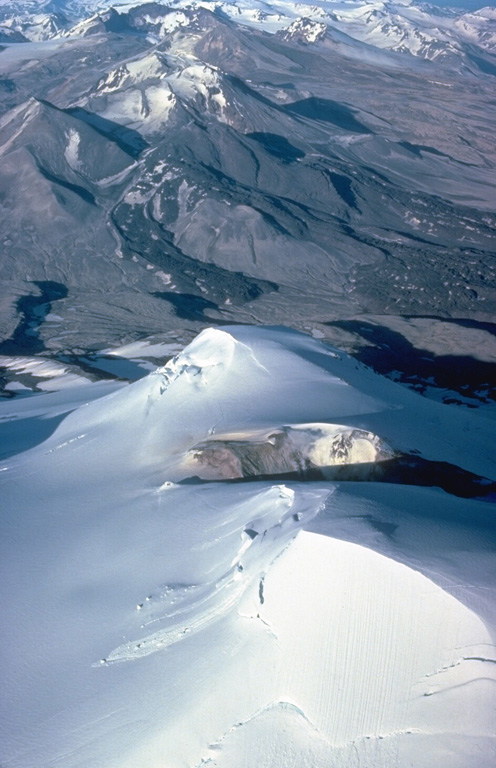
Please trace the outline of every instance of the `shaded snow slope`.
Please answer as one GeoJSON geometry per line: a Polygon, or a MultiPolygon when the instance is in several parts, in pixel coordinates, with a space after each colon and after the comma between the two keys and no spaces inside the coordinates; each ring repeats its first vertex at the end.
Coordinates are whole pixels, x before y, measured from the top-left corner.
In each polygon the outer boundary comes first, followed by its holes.
{"type": "Polygon", "coordinates": [[[129,386],[88,385],[0,404],[0,438],[20,428],[15,454],[0,464],[3,540],[2,567],[4,654],[0,760],[13,768],[83,767],[152,768],[210,765],[284,768],[288,765],[343,767],[371,761],[375,767],[491,768],[495,754],[491,715],[495,702],[494,609],[488,588],[494,563],[494,529],[489,480],[496,478],[492,423],[479,413],[461,412],[426,400],[377,375],[339,351],[289,330],[235,326],[206,330],[168,364],[129,386]],[[367,482],[283,479],[289,456],[331,469],[333,463],[381,465],[393,452],[475,474],[471,497],[462,499],[440,490],[367,482]],[[256,481],[204,481],[183,469],[193,454],[219,443],[233,451],[249,445],[256,481]],[[52,431],[39,428],[40,420],[52,417],[52,431]]]}

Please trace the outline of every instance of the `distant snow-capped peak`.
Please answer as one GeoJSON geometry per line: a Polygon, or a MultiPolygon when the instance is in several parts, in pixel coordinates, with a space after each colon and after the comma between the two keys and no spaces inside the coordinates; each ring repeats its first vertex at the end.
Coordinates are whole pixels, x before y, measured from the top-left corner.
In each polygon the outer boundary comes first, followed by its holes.
{"type": "Polygon", "coordinates": [[[282,31],[282,37],[286,40],[293,40],[307,44],[315,43],[324,38],[328,28],[326,23],[313,20],[307,17],[300,17],[290,24],[287,28],[282,31]]]}
{"type": "Polygon", "coordinates": [[[454,28],[462,38],[494,53],[496,52],[496,8],[486,7],[474,12],[464,14],[454,20],[453,25],[454,28]]]}
{"type": "Polygon", "coordinates": [[[286,0],[219,0],[169,0],[165,2],[113,2],[109,0],[61,0],[56,4],[9,1],[0,6],[0,37],[6,41],[41,40],[56,37],[81,37],[102,33],[141,33],[159,41],[183,27],[193,29],[200,23],[196,15],[209,11],[244,25],[261,29],[270,33],[279,33],[285,40],[311,44],[323,39],[328,25],[359,41],[383,49],[406,53],[422,58],[433,60],[461,54],[467,45],[476,46],[490,53],[496,52],[496,9],[489,7],[472,12],[458,13],[453,9],[443,9],[410,0],[317,0],[312,3],[291,3],[286,0]]]}

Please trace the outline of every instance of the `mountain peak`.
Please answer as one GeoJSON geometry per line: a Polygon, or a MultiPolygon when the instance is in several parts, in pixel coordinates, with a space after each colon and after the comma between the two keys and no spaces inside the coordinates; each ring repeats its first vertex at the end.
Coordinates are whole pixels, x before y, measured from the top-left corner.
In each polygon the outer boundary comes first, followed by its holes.
{"type": "Polygon", "coordinates": [[[307,17],[299,17],[286,28],[279,33],[282,38],[287,41],[294,41],[306,44],[313,44],[321,40],[326,36],[327,30],[327,24],[307,17]]]}

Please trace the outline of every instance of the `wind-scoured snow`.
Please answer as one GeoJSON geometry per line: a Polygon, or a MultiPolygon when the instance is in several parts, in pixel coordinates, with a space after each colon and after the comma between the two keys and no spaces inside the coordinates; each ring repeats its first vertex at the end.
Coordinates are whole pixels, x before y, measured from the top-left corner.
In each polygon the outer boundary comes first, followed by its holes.
{"type": "MultiPolygon", "coordinates": [[[[4,665],[0,760],[13,768],[83,767],[150,768],[211,765],[268,767],[371,764],[376,768],[491,768],[496,753],[491,720],[496,697],[495,611],[488,585],[494,562],[493,506],[486,494],[494,477],[493,423],[482,415],[433,403],[371,372],[343,353],[291,330],[236,326],[206,330],[172,360],[133,384],[93,385],[0,403],[0,439],[22,424],[14,454],[1,461],[4,665]],[[289,452],[320,467],[388,463],[397,452],[417,460],[452,463],[452,472],[477,472],[481,479],[467,499],[436,489],[376,483],[279,478],[289,452]],[[254,481],[205,480],[182,472],[193,453],[221,444],[273,452],[254,481]]],[[[147,350],[142,346],[118,350],[122,356],[147,350]]]]}

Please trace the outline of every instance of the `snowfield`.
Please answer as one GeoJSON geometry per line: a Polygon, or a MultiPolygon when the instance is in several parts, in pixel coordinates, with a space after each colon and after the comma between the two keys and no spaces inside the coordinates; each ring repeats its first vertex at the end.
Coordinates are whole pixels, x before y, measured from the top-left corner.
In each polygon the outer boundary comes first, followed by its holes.
{"type": "Polygon", "coordinates": [[[2,512],[3,665],[0,763],[11,768],[178,768],[208,765],[226,768],[334,768],[370,765],[376,768],[490,768],[495,762],[494,714],[496,694],[494,567],[494,422],[482,412],[437,404],[383,378],[319,341],[285,329],[234,326],[205,330],[169,363],[130,385],[84,383],[47,394],[18,397],[0,404],[0,437],[15,437],[16,452],[0,465],[2,512]],[[429,480],[429,468],[442,465],[459,484],[444,491],[429,480]],[[387,472],[413,466],[406,484],[387,472]]]}

